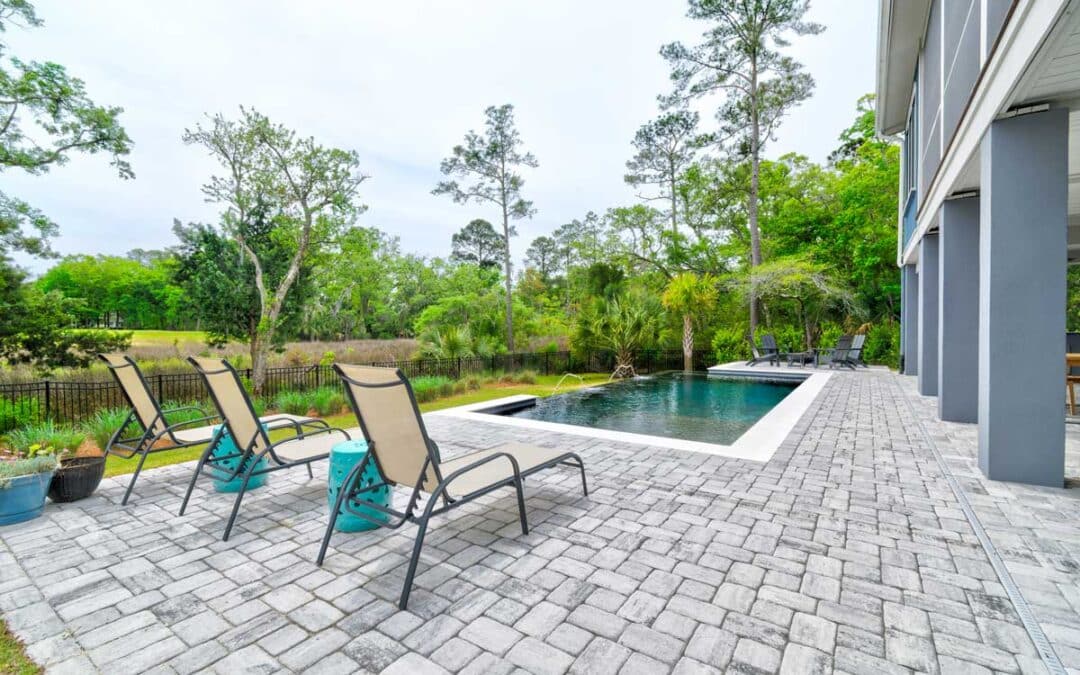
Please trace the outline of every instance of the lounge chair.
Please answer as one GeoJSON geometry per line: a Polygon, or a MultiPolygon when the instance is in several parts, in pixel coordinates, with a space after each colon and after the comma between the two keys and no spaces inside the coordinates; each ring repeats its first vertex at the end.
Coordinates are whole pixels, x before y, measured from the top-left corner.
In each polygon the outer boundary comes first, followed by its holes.
{"type": "Polygon", "coordinates": [[[858,334],[853,337],[852,344],[844,363],[853,368],[859,367],[868,368],[868,365],[862,360],[862,353],[866,339],[866,334],[858,334]]]}
{"type": "MultiPolygon", "coordinates": [[[[174,423],[169,419],[179,413],[198,409],[189,406],[163,410],[134,360],[123,354],[100,354],[99,358],[106,363],[131,410],[127,418],[113,434],[103,450],[105,454],[128,459],[139,456],[138,463],[125,491],[121,504],[126,505],[148,455],[152,453],[201,445],[215,440],[215,434],[220,425],[213,424],[217,417],[205,416],[174,423]]],[[[316,419],[291,415],[273,415],[260,418],[261,423],[271,428],[321,423],[316,419]]]]}
{"type": "Polygon", "coordinates": [[[782,355],[780,350],[773,335],[769,334],[764,334],[761,339],[762,346],[760,350],[755,346],[751,338],[750,343],[752,358],[746,362],[746,365],[753,366],[759,363],[767,362],[773,365],[779,366],[782,355]]]}
{"type": "Polygon", "coordinates": [[[853,338],[849,335],[843,335],[838,340],[835,347],[831,348],[819,348],[815,350],[818,356],[820,365],[823,356],[827,357],[826,361],[831,369],[838,365],[848,367],[854,369],[855,367],[850,361],[849,355],[852,350],[853,344],[853,338]]]}
{"type": "Polygon", "coordinates": [[[438,446],[428,435],[412,389],[406,377],[398,369],[335,364],[335,368],[343,380],[369,451],[344,480],[333,508],[317,559],[317,564],[322,565],[339,513],[345,512],[391,530],[411,521],[418,525],[412,553],[399,603],[401,610],[406,609],[429,519],[504,487],[515,487],[522,534],[528,533],[522,480],[526,477],[559,464],[574,466],[580,470],[583,492],[588,494],[583,462],[578,455],[560,450],[512,442],[449,459],[442,459],[438,446]],[[367,492],[395,484],[410,489],[410,496],[403,511],[360,501],[367,492]],[[368,463],[374,463],[381,482],[364,485],[361,480],[368,463]],[[420,504],[426,492],[426,504],[420,504]]]}
{"type": "Polygon", "coordinates": [[[209,445],[198,461],[179,511],[180,516],[184,513],[198,478],[205,473],[213,479],[221,481],[241,480],[233,508],[224,532],[223,541],[228,539],[237,516],[243,496],[252,477],[301,465],[306,466],[309,477],[313,477],[311,464],[328,458],[332,446],[359,434],[359,429],[345,430],[330,427],[320,420],[317,425],[305,424],[293,425],[297,435],[273,442],[269,439],[267,427],[257,415],[235,369],[226,360],[189,357],[189,361],[201,376],[236,448],[236,452],[229,454],[212,453],[215,446],[209,445]]]}

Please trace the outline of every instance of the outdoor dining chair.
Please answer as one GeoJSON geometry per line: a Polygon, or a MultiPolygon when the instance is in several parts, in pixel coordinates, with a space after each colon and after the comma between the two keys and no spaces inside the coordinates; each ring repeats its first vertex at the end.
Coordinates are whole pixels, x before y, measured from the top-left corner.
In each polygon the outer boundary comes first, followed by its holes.
{"type": "Polygon", "coordinates": [[[522,534],[529,534],[522,479],[560,464],[580,469],[583,492],[588,495],[584,464],[576,453],[513,442],[447,459],[442,458],[437,444],[429,437],[410,384],[399,369],[335,364],[335,368],[343,380],[369,451],[342,482],[318,555],[317,564],[322,565],[338,516],[344,512],[385,528],[396,529],[408,522],[417,523],[417,531],[399,603],[401,610],[406,609],[429,520],[432,516],[441,514],[504,487],[515,488],[522,534]],[[408,503],[401,511],[363,500],[366,494],[395,484],[410,489],[408,503]],[[378,479],[362,479],[369,463],[377,469],[378,479]]]}
{"type": "Polygon", "coordinates": [[[241,481],[234,504],[223,535],[223,541],[227,541],[238,514],[243,497],[253,477],[301,465],[306,467],[309,477],[313,477],[311,464],[328,458],[333,445],[350,439],[360,431],[356,428],[348,430],[330,427],[320,420],[318,425],[295,424],[296,435],[272,442],[268,434],[269,429],[258,417],[235,369],[224,359],[188,357],[189,361],[200,375],[234,445],[235,451],[224,454],[215,451],[217,444],[209,445],[198,461],[179,511],[180,516],[184,514],[198,478],[204,474],[215,480],[228,482],[237,479],[241,481]]]}
{"type": "MultiPolygon", "coordinates": [[[[206,416],[174,422],[178,413],[189,413],[200,409],[191,406],[163,409],[135,361],[125,354],[99,354],[99,358],[106,363],[131,411],[121,425],[113,434],[103,450],[105,454],[127,459],[138,456],[138,461],[120,504],[126,505],[148,456],[153,453],[190,447],[211,443],[220,431],[220,424],[214,424],[216,416],[206,416]]],[[[271,429],[291,426],[297,428],[307,425],[326,425],[316,418],[279,414],[259,418],[260,423],[271,429]]]]}

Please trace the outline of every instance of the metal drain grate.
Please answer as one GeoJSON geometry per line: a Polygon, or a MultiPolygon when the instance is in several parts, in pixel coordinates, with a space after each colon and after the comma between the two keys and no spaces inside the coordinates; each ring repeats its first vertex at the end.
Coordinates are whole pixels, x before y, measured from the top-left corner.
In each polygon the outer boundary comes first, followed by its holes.
{"type": "Polygon", "coordinates": [[[965,494],[918,415],[907,394],[894,379],[893,384],[899,391],[924,441],[930,449],[950,486],[975,534],[986,553],[1000,581],[1017,612],[1025,629],[1029,635],[1048,671],[1056,675],[1066,675],[1066,670],[1034,615],[1033,611],[1009,572],[1005,563],[987,534],[965,494]]]}

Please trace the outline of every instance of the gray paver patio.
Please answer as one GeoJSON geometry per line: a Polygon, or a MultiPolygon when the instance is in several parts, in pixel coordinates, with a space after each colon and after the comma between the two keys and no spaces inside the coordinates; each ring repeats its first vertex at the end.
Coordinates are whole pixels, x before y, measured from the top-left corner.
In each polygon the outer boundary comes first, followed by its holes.
{"type": "Polygon", "coordinates": [[[201,489],[186,517],[175,516],[190,465],[150,471],[141,479],[131,505],[120,508],[121,482],[109,479],[89,501],[49,507],[43,519],[0,530],[0,611],[34,658],[54,672],[403,672],[717,672],[1042,672],[1044,667],[918,424],[913,409],[961,482],[1066,666],[1080,670],[1080,570],[1074,493],[987,482],[973,467],[974,428],[933,421],[932,401],[918,398],[906,378],[878,371],[835,375],[771,462],[761,463],[429,416],[428,427],[447,453],[486,447],[511,438],[573,449],[586,459],[592,494],[585,499],[573,470],[551,471],[527,482],[530,535],[521,536],[512,492],[498,493],[433,521],[408,612],[395,608],[414,530],[336,535],[323,569],[312,564],[326,520],[325,467],[310,481],[303,470],[274,474],[270,486],[249,495],[231,541],[218,540],[232,499],[201,489]]]}

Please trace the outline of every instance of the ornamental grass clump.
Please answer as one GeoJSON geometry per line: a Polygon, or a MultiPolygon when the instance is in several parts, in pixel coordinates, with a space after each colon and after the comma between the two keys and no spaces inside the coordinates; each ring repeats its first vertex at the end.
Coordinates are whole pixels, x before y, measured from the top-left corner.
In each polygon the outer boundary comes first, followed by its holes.
{"type": "Polygon", "coordinates": [[[55,455],[41,455],[30,458],[23,458],[7,461],[0,461],[0,489],[5,489],[9,487],[12,480],[19,477],[52,472],[58,468],[58,461],[55,455]]]}
{"type": "Polygon", "coordinates": [[[51,447],[54,453],[59,455],[68,454],[74,454],[82,444],[87,435],[85,431],[68,425],[59,425],[50,420],[11,431],[7,436],[8,445],[14,452],[21,456],[27,456],[31,454],[45,454],[41,451],[51,447]]]}

